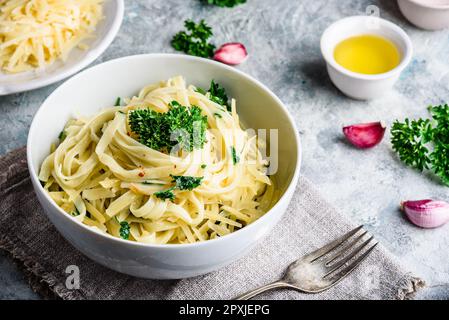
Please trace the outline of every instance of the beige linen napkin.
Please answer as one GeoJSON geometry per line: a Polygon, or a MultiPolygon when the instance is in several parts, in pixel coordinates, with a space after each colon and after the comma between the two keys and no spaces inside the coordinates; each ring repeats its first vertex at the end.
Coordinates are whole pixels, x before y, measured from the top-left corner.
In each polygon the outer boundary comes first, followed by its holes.
{"type": "MultiPolygon", "coordinates": [[[[25,147],[0,158],[0,247],[10,253],[23,268],[34,290],[46,298],[57,297],[65,299],[229,299],[252,289],[280,278],[288,265],[297,258],[339,236],[355,226],[333,209],[317,192],[308,180],[302,177],[294,197],[284,217],[271,233],[245,257],[218,271],[191,279],[166,281],[146,280],[127,276],[107,269],[91,261],[74,248],[59,234],[46,217],[33,192],[26,164],[25,147]],[[65,284],[68,275],[65,271],[68,265],[77,265],[80,270],[80,288],[75,290],[68,289],[65,284]]],[[[359,268],[336,286],[320,294],[312,295],[289,290],[272,291],[259,296],[260,299],[402,299],[411,297],[423,283],[420,279],[411,276],[382,246],[378,246],[359,268]]]]}

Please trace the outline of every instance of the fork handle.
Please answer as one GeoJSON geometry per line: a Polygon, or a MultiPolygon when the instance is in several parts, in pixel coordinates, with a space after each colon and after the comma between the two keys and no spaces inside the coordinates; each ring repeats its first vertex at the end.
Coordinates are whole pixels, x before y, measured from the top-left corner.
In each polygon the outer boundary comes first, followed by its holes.
{"type": "Polygon", "coordinates": [[[287,283],[281,281],[277,281],[277,282],[272,283],[248,292],[240,296],[235,298],[235,300],[248,300],[262,293],[273,289],[280,288],[287,288],[291,287],[291,285],[287,283]]]}

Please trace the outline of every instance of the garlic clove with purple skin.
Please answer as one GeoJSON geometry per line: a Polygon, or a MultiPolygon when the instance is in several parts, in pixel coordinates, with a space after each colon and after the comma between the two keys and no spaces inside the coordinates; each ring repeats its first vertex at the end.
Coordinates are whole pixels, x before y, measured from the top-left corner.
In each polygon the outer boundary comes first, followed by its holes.
{"type": "Polygon", "coordinates": [[[215,53],[213,59],[222,63],[230,65],[237,65],[242,63],[248,58],[248,54],[247,50],[243,44],[236,42],[231,43],[227,43],[221,46],[215,53]]]}
{"type": "Polygon", "coordinates": [[[410,221],[414,224],[420,227],[425,228],[435,228],[443,225],[449,221],[449,203],[442,201],[438,201],[427,199],[426,200],[408,201],[402,202],[401,207],[410,221]]]}
{"type": "Polygon", "coordinates": [[[364,149],[371,148],[375,146],[381,142],[384,136],[386,129],[385,125],[381,122],[373,122],[369,123],[364,123],[347,126],[343,127],[343,132],[349,142],[355,146],[360,149],[364,149]]]}

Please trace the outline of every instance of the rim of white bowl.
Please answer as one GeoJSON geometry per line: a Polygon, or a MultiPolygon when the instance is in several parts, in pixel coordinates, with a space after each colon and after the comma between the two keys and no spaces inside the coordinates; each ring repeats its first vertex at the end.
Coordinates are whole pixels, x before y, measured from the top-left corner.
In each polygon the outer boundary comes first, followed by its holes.
{"type": "Polygon", "coordinates": [[[47,78],[37,78],[30,81],[16,84],[7,84],[0,92],[0,96],[24,92],[44,87],[65,79],[85,68],[97,59],[101,54],[105,52],[117,35],[122,23],[124,15],[124,0],[114,0],[117,4],[117,9],[110,28],[109,29],[102,38],[101,42],[93,49],[89,50],[85,57],[81,59],[66,70],[62,72],[56,72],[47,78]]]}
{"type": "MultiPolygon", "coordinates": [[[[404,70],[410,62],[413,54],[413,48],[411,40],[405,31],[397,25],[383,18],[358,15],[356,16],[352,16],[341,19],[333,23],[325,29],[322,35],[320,43],[321,54],[327,63],[340,72],[350,77],[363,80],[382,80],[396,75],[404,70]],[[332,54],[329,55],[324,49],[325,43],[324,44],[325,37],[330,31],[341,26],[342,24],[352,20],[361,20],[363,19],[367,20],[370,19],[378,19],[383,25],[392,30],[401,37],[405,44],[405,52],[401,60],[400,64],[393,69],[387,72],[379,74],[364,74],[351,71],[338,64],[332,54]]],[[[375,30],[370,34],[376,34],[375,30]]],[[[334,52],[335,46],[331,51],[334,52]]],[[[365,32],[359,34],[367,34],[365,32]]]]}
{"type": "Polygon", "coordinates": [[[430,4],[424,3],[420,1],[414,0],[405,0],[423,8],[438,9],[449,9],[449,3],[447,4],[430,4]]]}
{"type": "Polygon", "coordinates": [[[256,225],[261,223],[266,220],[268,215],[274,214],[275,209],[280,206],[281,202],[285,200],[285,195],[290,192],[293,192],[298,182],[300,170],[302,162],[302,149],[298,130],[293,118],[282,101],[266,86],[256,79],[240,70],[212,60],[190,56],[179,54],[157,53],[141,54],[128,56],[107,61],[84,70],[66,81],[54,90],[56,91],[60,89],[73,79],[75,79],[87,72],[91,72],[107,64],[112,64],[124,61],[124,60],[154,57],[155,58],[163,58],[191,60],[214,65],[220,68],[234,72],[252,82],[271,96],[280,107],[280,109],[287,118],[294,131],[294,136],[297,147],[297,161],[294,173],[288,186],[279,199],[276,204],[261,217],[249,225],[245,227],[220,238],[199,242],[184,244],[149,244],[126,240],[111,235],[107,233],[101,233],[93,229],[72,217],[64,211],[52,200],[39,181],[38,176],[32,164],[33,163],[30,145],[30,140],[37,125],[35,120],[42,111],[42,107],[53,94],[49,95],[39,108],[34,117],[29,130],[27,142],[27,160],[31,178],[38,187],[40,192],[43,194],[48,203],[62,215],[66,219],[67,223],[76,223],[87,231],[114,241],[134,246],[153,248],[176,249],[189,247],[204,246],[220,241],[224,241],[244,232],[250,232],[256,225]]]}

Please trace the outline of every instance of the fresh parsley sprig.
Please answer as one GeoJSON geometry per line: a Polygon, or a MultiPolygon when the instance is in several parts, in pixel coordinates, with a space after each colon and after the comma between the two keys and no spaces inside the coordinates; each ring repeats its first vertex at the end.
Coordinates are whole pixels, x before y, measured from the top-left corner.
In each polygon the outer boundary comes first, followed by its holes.
{"type": "Polygon", "coordinates": [[[215,5],[221,7],[233,7],[237,5],[242,4],[246,2],[246,0],[200,0],[203,2],[211,5],[215,5]]]}
{"type": "Polygon", "coordinates": [[[394,122],[391,131],[393,148],[398,154],[400,158],[404,163],[421,171],[428,168],[429,160],[429,151],[427,145],[431,140],[432,132],[432,126],[429,119],[424,120],[424,119],[413,120],[405,119],[406,120],[402,123],[397,120],[394,122]]]}
{"type": "Polygon", "coordinates": [[[396,120],[391,129],[391,140],[394,150],[398,153],[399,157],[404,163],[421,171],[429,169],[437,175],[441,179],[443,183],[449,186],[449,106],[447,105],[430,106],[429,111],[431,115],[431,119],[423,119],[411,120],[407,119],[403,122],[396,120]]]}
{"type": "Polygon", "coordinates": [[[183,23],[187,31],[181,31],[176,34],[172,39],[171,44],[175,50],[183,52],[190,55],[206,58],[212,57],[216,48],[214,44],[209,43],[209,39],[213,36],[213,32],[211,27],[202,19],[197,25],[193,20],[187,20],[183,23]]]}
{"type": "Polygon", "coordinates": [[[153,149],[163,151],[167,151],[179,144],[181,148],[187,151],[191,151],[194,149],[201,149],[206,141],[207,116],[203,116],[199,107],[193,106],[189,108],[174,101],[170,103],[170,110],[165,113],[159,113],[153,110],[147,109],[140,109],[134,110],[129,113],[129,123],[132,132],[138,136],[138,140],[143,144],[153,149]]]}

